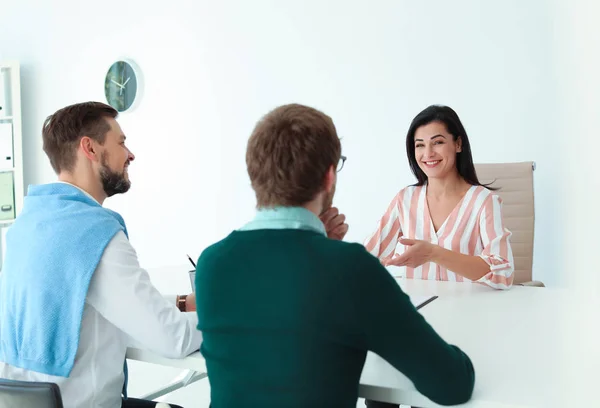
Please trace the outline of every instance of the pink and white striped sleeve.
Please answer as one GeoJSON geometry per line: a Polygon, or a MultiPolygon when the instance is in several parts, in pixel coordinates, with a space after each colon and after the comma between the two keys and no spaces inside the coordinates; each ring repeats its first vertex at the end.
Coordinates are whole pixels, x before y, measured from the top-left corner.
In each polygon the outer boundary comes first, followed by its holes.
{"type": "Polygon", "coordinates": [[[401,216],[400,206],[402,191],[396,195],[379,221],[377,228],[373,234],[366,240],[364,245],[367,251],[381,260],[394,255],[395,250],[401,231],[400,214],[401,216]]]}
{"type": "Polygon", "coordinates": [[[505,227],[502,214],[502,200],[498,195],[492,194],[486,199],[482,210],[479,222],[481,238],[484,247],[480,256],[490,267],[490,272],[478,280],[477,282],[483,283],[497,289],[508,289],[512,286],[514,277],[514,261],[510,242],[511,232],[505,227]]]}

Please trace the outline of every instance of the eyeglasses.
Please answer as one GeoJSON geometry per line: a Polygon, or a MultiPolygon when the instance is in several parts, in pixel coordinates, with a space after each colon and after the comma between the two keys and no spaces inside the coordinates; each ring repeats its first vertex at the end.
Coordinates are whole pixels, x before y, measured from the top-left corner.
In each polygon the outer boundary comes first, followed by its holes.
{"type": "Polygon", "coordinates": [[[347,157],[343,155],[341,155],[340,160],[338,164],[337,169],[336,171],[339,172],[343,169],[345,162],[347,159],[347,157]]]}

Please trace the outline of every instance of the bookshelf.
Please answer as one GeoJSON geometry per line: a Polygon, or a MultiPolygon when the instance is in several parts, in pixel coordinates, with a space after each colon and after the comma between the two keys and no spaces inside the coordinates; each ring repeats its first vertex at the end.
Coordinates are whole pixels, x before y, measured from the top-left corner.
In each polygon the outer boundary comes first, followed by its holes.
{"type": "Polygon", "coordinates": [[[0,61],[0,225],[1,233],[0,238],[2,242],[0,257],[0,266],[5,251],[4,240],[5,233],[22,209],[24,196],[23,157],[22,130],[21,104],[20,67],[18,61],[0,61]]]}

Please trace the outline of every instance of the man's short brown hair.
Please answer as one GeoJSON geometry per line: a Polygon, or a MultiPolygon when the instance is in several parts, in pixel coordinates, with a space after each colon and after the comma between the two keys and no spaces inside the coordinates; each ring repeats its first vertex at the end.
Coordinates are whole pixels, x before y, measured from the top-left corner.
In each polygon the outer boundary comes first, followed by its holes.
{"type": "Polygon", "coordinates": [[[327,171],[333,166],[336,167],[341,157],[341,145],[332,118],[313,108],[297,104],[291,104],[278,107],[263,117],[256,126],[248,142],[246,157],[247,168],[251,183],[256,195],[258,207],[291,206],[301,206],[311,201],[322,191],[327,171]]]}
{"type": "Polygon", "coordinates": [[[110,125],[105,118],[116,118],[118,113],[115,109],[108,105],[98,102],[86,102],[68,106],[59,110],[45,120],[42,131],[43,141],[43,148],[49,159],[52,167],[57,174],[63,171],[71,171],[75,165],[77,146],[82,136],[88,136],[103,145],[107,133],[110,129],[110,125]]]}

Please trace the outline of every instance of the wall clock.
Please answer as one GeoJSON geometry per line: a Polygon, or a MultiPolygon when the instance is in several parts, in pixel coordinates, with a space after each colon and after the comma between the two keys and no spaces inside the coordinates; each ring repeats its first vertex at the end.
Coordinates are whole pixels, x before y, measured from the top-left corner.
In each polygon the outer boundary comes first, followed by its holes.
{"type": "Polygon", "coordinates": [[[105,96],[108,104],[114,108],[119,112],[124,112],[134,109],[138,104],[141,97],[141,90],[142,80],[140,68],[133,61],[123,59],[113,63],[106,73],[104,83],[105,96]]]}

